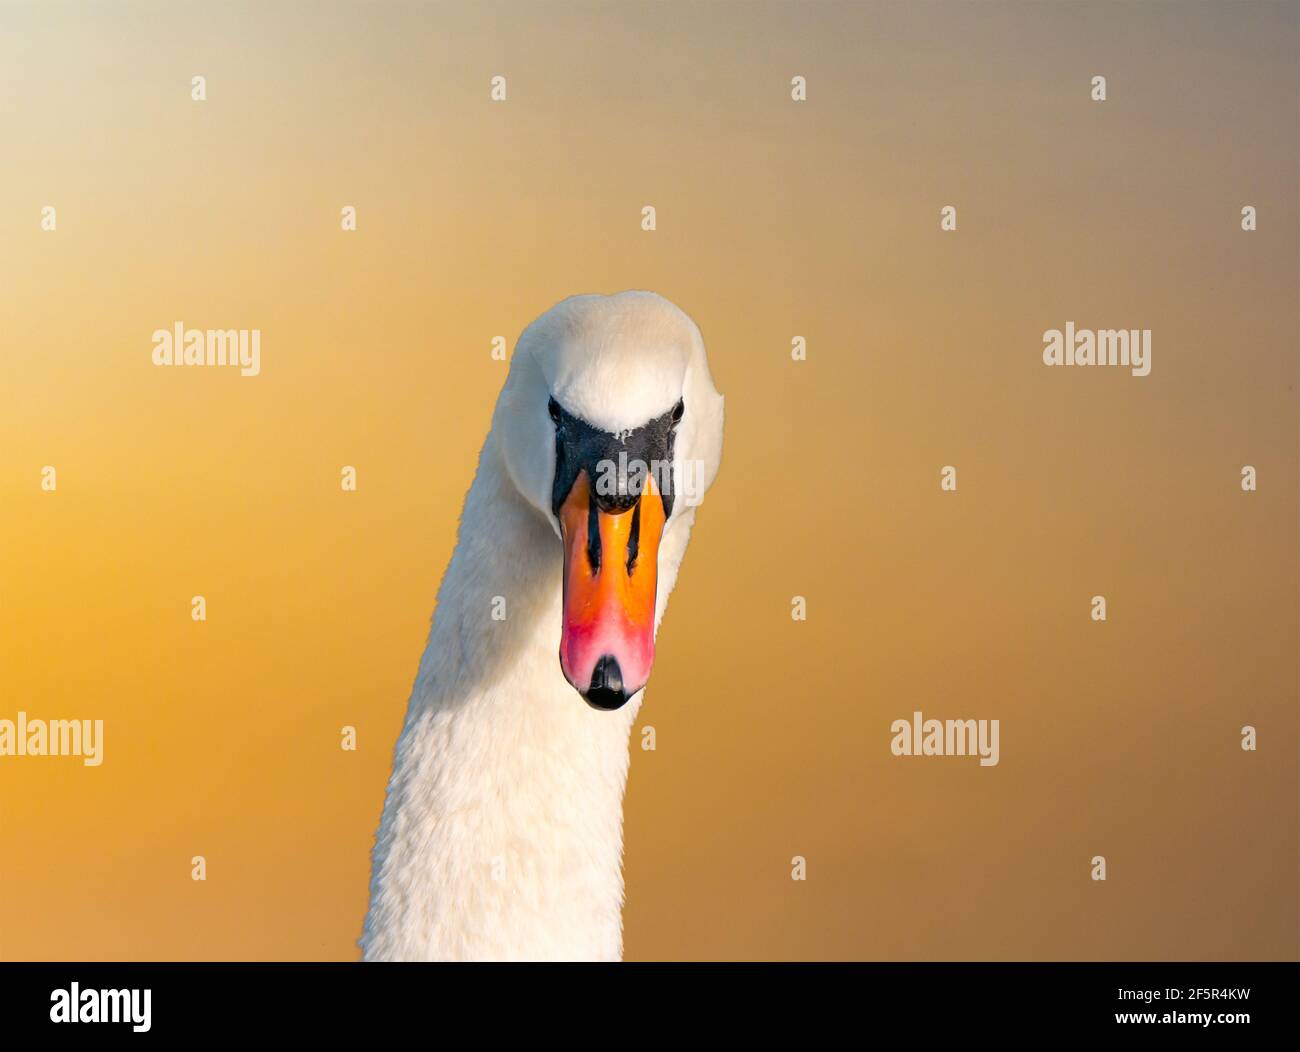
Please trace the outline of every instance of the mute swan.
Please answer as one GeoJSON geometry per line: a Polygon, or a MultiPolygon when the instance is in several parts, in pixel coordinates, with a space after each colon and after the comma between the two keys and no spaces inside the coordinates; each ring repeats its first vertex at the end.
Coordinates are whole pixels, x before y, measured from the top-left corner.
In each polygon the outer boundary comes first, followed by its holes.
{"type": "Polygon", "coordinates": [[[365,960],[620,959],[622,952],[622,801],[628,765],[628,740],[653,658],[654,638],[688,541],[696,509],[717,471],[722,445],[723,400],[713,385],[700,332],[688,315],[655,293],[570,297],[543,314],[521,334],[462,513],[457,545],[439,590],[433,621],[400,736],[373,855],[369,910],[360,944],[365,960]]]}

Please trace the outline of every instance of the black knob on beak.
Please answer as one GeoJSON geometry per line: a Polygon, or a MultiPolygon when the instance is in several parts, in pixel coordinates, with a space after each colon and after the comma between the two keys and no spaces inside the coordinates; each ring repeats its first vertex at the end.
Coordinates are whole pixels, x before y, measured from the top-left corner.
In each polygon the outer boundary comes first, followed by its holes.
{"type": "Polygon", "coordinates": [[[593,671],[590,688],[582,694],[584,698],[592,707],[606,711],[616,710],[626,703],[629,697],[625,692],[621,670],[617,659],[612,655],[606,654],[599,659],[593,671]]]}

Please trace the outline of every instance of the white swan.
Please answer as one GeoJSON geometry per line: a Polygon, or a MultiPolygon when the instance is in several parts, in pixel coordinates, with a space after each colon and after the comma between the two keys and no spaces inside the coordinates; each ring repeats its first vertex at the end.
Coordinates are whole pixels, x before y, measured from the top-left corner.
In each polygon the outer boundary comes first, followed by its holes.
{"type": "Polygon", "coordinates": [[[622,802],[628,763],[628,740],[653,656],[653,640],[688,541],[696,507],[717,471],[722,445],[723,400],[712,383],[699,330],[689,317],[658,294],[629,292],[566,299],[532,323],[520,337],[463,510],[457,544],[439,591],[434,618],[399,740],[373,857],[370,904],[361,943],[365,960],[619,959],[622,951],[622,802]]]}

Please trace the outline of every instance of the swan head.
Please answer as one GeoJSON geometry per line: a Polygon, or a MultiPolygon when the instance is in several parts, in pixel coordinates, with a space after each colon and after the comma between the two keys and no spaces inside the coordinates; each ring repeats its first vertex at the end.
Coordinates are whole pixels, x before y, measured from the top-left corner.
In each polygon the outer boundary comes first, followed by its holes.
{"type": "Polygon", "coordinates": [[[718,471],[722,441],[723,400],[712,384],[700,331],[689,316],[658,294],[625,292],[610,296],[586,295],[565,299],[527,327],[518,341],[493,428],[501,433],[504,462],[513,485],[551,524],[563,553],[562,614],[559,666],[566,680],[596,709],[618,709],[646,686],[654,656],[661,543],[677,523],[688,522],[718,471]]]}

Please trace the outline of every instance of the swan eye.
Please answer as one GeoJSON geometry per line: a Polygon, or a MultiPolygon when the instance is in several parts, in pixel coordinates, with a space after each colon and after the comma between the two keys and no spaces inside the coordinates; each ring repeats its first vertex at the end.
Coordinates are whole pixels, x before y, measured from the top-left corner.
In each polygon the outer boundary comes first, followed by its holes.
{"type": "Polygon", "coordinates": [[[679,399],[678,403],[674,407],[671,414],[672,423],[675,425],[680,422],[684,414],[684,400],[679,399]]]}
{"type": "Polygon", "coordinates": [[[561,419],[561,408],[553,397],[548,401],[548,412],[550,417],[554,423],[559,424],[561,419]]]}

